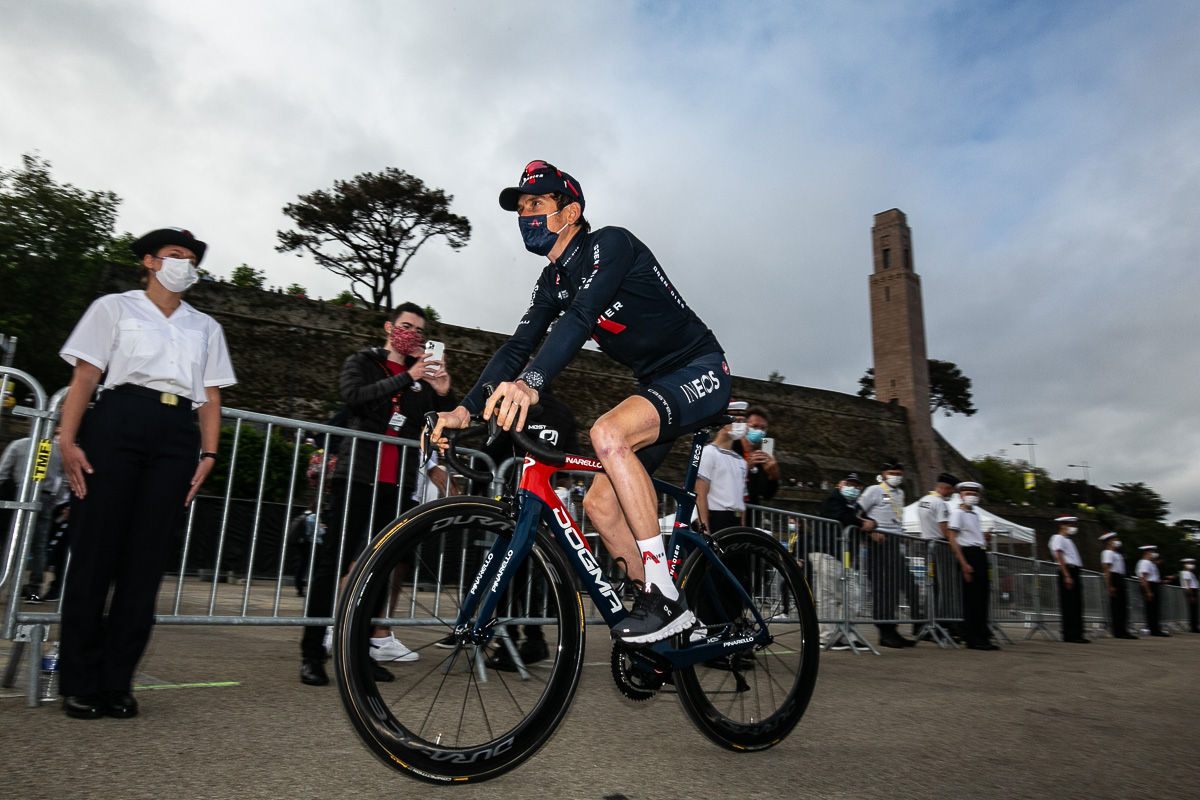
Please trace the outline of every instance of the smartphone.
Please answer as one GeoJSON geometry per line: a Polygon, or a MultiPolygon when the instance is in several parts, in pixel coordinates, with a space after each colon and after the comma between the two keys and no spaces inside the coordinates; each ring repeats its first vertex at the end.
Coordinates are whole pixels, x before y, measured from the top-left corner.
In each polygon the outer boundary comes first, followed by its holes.
{"type": "Polygon", "coordinates": [[[761,448],[763,452],[773,457],[775,439],[771,437],[767,437],[762,440],[762,444],[761,448]]]}
{"type": "Polygon", "coordinates": [[[425,343],[425,352],[429,357],[428,361],[440,363],[443,361],[444,345],[442,342],[430,340],[425,343]]]}

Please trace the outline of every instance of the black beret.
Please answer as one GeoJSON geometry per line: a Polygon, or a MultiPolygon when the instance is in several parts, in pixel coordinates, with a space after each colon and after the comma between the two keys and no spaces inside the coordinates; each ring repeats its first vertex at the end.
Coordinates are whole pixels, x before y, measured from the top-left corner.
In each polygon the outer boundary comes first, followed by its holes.
{"type": "Polygon", "coordinates": [[[206,243],[195,238],[190,231],[179,228],[164,228],[152,231],[144,235],[131,244],[131,249],[139,258],[148,255],[155,255],[160,248],[170,245],[175,245],[187,248],[195,254],[197,263],[201,262],[207,247],[206,243]]]}
{"type": "Polygon", "coordinates": [[[882,471],[897,470],[903,471],[904,467],[903,463],[896,459],[890,459],[883,462],[882,471]]]}
{"type": "Polygon", "coordinates": [[[949,473],[942,473],[937,478],[937,483],[944,483],[953,486],[957,486],[959,482],[958,478],[949,473]]]}

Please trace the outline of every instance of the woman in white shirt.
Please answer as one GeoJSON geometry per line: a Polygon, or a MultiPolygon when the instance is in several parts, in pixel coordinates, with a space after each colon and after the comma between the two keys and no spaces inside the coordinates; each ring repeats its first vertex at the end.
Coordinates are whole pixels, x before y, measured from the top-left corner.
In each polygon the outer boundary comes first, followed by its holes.
{"type": "Polygon", "coordinates": [[[220,324],[182,301],[182,293],[194,283],[206,246],[186,230],[170,228],[150,232],[131,245],[142,261],[146,289],[102,296],[90,305],[59,353],[75,368],[62,411],[60,441],[63,469],[74,495],[71,513],[69,577],[64,588],[61,631],[60,680],[66,714],[76,718],[135,717],[138,705],[130,693],[134,671],[149,639],[165,560],[182,510],[191,501],[215,463],[220,421],[220,388],[236,382],[220,324]],[[88,406],[103,376],[103,387],[94,405],[88,406]],[[106,623],[103,614],[111,585],[112,595],[106,623]]]}

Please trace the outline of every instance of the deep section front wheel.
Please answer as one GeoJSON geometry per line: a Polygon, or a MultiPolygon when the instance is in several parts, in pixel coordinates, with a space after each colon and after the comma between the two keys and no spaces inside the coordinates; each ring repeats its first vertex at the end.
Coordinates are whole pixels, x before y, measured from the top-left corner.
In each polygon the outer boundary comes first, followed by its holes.
{"type": "Polygon", "coordinates": [[[354,727],[369,748],[390,766],[417,778],[435,782],[479,781],[495,777],[525,761],[547,740],[562,719],[578,684],[584,645],[582,608],[564,557],[544,530],[538,532],[535,545],[524,563],[506,567],[516,572],[498,605],[491,640],[479,646],[454,635],[454,623],[464,599],[483,568],[496,539],[512,535],[513,523],[507,506],[481,498],[449,498],[415,508],[378,534],[349,575],[339,603],[334,645],[335,672],[344,705],[354,727]],[[387,622],[398,640],[419,655],[419,661],[385,663],[395,681],[375,681],[368,642],[376,622],[387,622]]]}
{"type": "MultiPolygon", "coordinates": [[[[733,750],[761,750],[776,744],[792,730],[804,714],[816,681],[819,653],[819,634],[810,590],[793,556],[769,535],[750,528],[730,528],[716,535],[721,560],[745,589],[765,621],[771,641],[765,646],[746,649],[674,672],[682,706],[703,734],[718,744],[733,750]]],[[[697,632],[738,638],[753,636],[761,629],[749,609],[729,580],[697,550],[684,565],[681,587],[689,607],[697,614],[702,628],[680,639],[697,638],[697,632]]]]}

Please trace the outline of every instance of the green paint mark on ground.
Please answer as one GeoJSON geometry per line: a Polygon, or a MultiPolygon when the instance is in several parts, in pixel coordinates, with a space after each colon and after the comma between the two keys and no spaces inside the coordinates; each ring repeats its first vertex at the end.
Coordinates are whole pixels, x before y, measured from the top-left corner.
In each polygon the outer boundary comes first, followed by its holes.
{"type": "Polygon", "coordinates": [[[167,684],[133,687],[135,691],[158,689],[169,689],[192,688],[213,687],[236,686],[240,685],[240,682],[234,682],[229,682],[190,683],[180,684],[167,684]]]}

